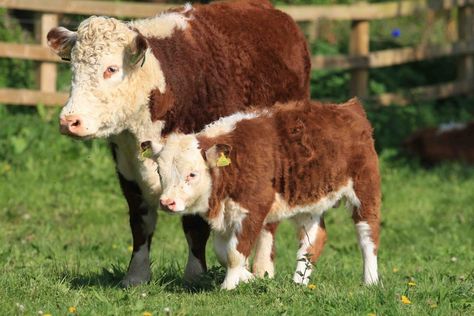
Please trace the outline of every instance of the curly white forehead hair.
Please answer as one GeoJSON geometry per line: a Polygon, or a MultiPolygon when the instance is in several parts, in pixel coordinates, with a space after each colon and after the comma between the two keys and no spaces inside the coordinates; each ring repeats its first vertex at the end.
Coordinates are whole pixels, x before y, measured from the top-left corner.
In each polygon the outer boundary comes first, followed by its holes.
{"type": "Polygon", "coordinates": [[[122,49],[130,44],[136,33],[129,28],[128,24],[114,18],[98,16],[92,16],[80,23],[77,33],[77,42],[72,51],[72,54],[75,61],[84,62],[94,64],[98,62],[98,57],[102,56],[106,53],[122,49]]]}

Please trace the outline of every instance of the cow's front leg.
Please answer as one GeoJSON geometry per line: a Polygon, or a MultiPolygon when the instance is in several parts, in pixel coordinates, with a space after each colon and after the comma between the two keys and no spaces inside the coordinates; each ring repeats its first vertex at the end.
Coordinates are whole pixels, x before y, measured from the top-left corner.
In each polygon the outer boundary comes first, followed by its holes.
{"type": "Polygon", "coordinates": [[[207,271],[205,252],[206,244],[210,234],[210,227],[200,216],[194,215],[190,215],[182,217],[182,224],[188,246],[188,259],[184,274],[184,279],[189,282],[194,281],[204,272],[207,271]]]}
{"type": "Polygon", "coordinates": [[[156,223],[157,215],[156,210],[147,206],[143,199],[141,191],[136,182],[126,180],[119,172],[119,178],[122,189],[128,203],[129,209],[130,223],[133,240],[133,253],[129,264],[128,271],[121,283],[123,287],[128,287],[137,285],[148,282],[151,278],[151,273],[149,252],[152,238],[156,223]]]}

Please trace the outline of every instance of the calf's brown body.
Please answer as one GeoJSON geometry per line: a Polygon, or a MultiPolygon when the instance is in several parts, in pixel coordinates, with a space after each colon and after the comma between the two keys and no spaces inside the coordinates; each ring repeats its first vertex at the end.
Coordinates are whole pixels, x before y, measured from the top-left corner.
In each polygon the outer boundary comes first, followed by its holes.
{"type": "MultiPolygon", "coordinates": [[[[243,208],[245,216],[240,229],[236,231],[237,251],[247,259],[263,226],[287,217],[295,217],[300,230],[300,247],[314,262],[320,254],[326,237],[323,213],[340,199],[345,197],[351,207],[353,220],[357,227],[365,265],[366,257],[376,256],[379,239],[380,207],[381,199],[378,159],[374,147],[371,126],[360,103],[354,99],[340,105],[304,101],[278,106],[266,114],[261,114],[256,118],[240,120],[232,131],[213,137],[207,137],[205,133],[198,134],[197,138],[203,153],[215,146],[225,146],[230,149],[230,166],[211,168],[212,187],[209,202],[209,211],[204,217],[211,223],[222,217],[227,201],[231,200],[243,208]],[[312,220],[316,221],[317,229],[311,229],[308,223],[312,220]],[[312,217],[303,218],[305,212],[312,217]],[[307,236],[312,232],[316,236],[307,236]],[[308,237],[312,242],[306,243],[308,237]]],[[[367,274],[376,273],[376,261],[366,265],[375,264],[375,272],[367,271],[365,277],[366,283],[376,283],[379,277],[367,274]]]]}

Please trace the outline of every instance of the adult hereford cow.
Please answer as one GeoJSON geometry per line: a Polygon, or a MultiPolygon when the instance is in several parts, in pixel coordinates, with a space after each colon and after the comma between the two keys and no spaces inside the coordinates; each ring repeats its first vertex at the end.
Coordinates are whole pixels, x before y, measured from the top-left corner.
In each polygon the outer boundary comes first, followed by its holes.
{"type": "Polygon", "coordinates": [[[427,128],[419,130],[405,140],[403,144],[405,149],[412,154],[418,156],[423,164],[427,166],[431,166],[442,161],[460,161],[465,163],[474,164],[474,121],[467,123],[453,123],[443,124],[434,128],[427,128]]]}
{"type": "Polygon", "coordinates": [[[363,257],[365,284],[378,283],[377,260],[381,196],[377,154],[374,148],[371,126],[360,103],[354,99],[341,105],[313,103],[308,101],[294,102],[268,110],[257,110],[243,114],[239,113],[223,118],[207,127],[199,134],[186,134],[174,133],[169,135],[158,159],[159,170],[163,186],[161,203],[169,212],[184,214],[199,214],[208,221],[215,233],[214,239],[217,257],[227,268],[227,274],[222,285],[223,289],[234,289],[239,282],[247,281],[253,276],[246,268],[248,258],[264,226],[288,218],[293,218],[299,231],[299,249],[297,255],[297,267],[293,278],[296,283],[307,284],[312,268],[311,262],[315,262],[321,253],[326,237],[323,214],[341,200],[345,201],[355,224],[363,257]]]}
{"type": "MultiPolygon", "coordinates": [[[[133,237],[133,252],[127,274],[122,282],[125,287],[149,281],[151,275],[150,268],[149,249],[156,221],[156,211],[161,190],[160,180],[153,160],[141,159],[140,141],[179,130],[187,133],[199,130],[206,124],[220,117],[245,109],[251,105],[272,106],[277,100],[282,102],[307,98],[309,93],[310,57],[304,37],[292,19],[287,15],[273,8],[268,0],[240,0],[193,7],[189,5],[163,13],[155,17],[126,23],[113,18],[93,16],[82,22],[76,32],[60,27],[52,29],[48,35],[48,44],[61,58],[71,60],[73,75],[70,96],[60,115],[61,133],[80,138],[107,137],[111,143],[121,186],[129,206],[130,223],[133,237]]],[[[183,227],[190,251],[184,277],[190,281],[206,269],[205,247],[209,234],[209,227],[201,218],[190,216],[183,219],[183,227]]],[[[271,260],[269,253],[264,260],[271,260]]],[[[273,233],[274,226],[267,228],[273,233]]]]}

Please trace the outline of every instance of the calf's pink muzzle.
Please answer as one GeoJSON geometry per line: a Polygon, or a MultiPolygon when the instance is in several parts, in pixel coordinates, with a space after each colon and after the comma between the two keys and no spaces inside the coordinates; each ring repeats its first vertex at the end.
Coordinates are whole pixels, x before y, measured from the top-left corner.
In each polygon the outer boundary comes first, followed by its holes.
{"type": "Polygon", "coordinates": [[[167,211],[176,211],[177,204],[176,203],[173,199],[163,198],[161,200],[160,198],[160,203],[163,209],[167,211]]]}

